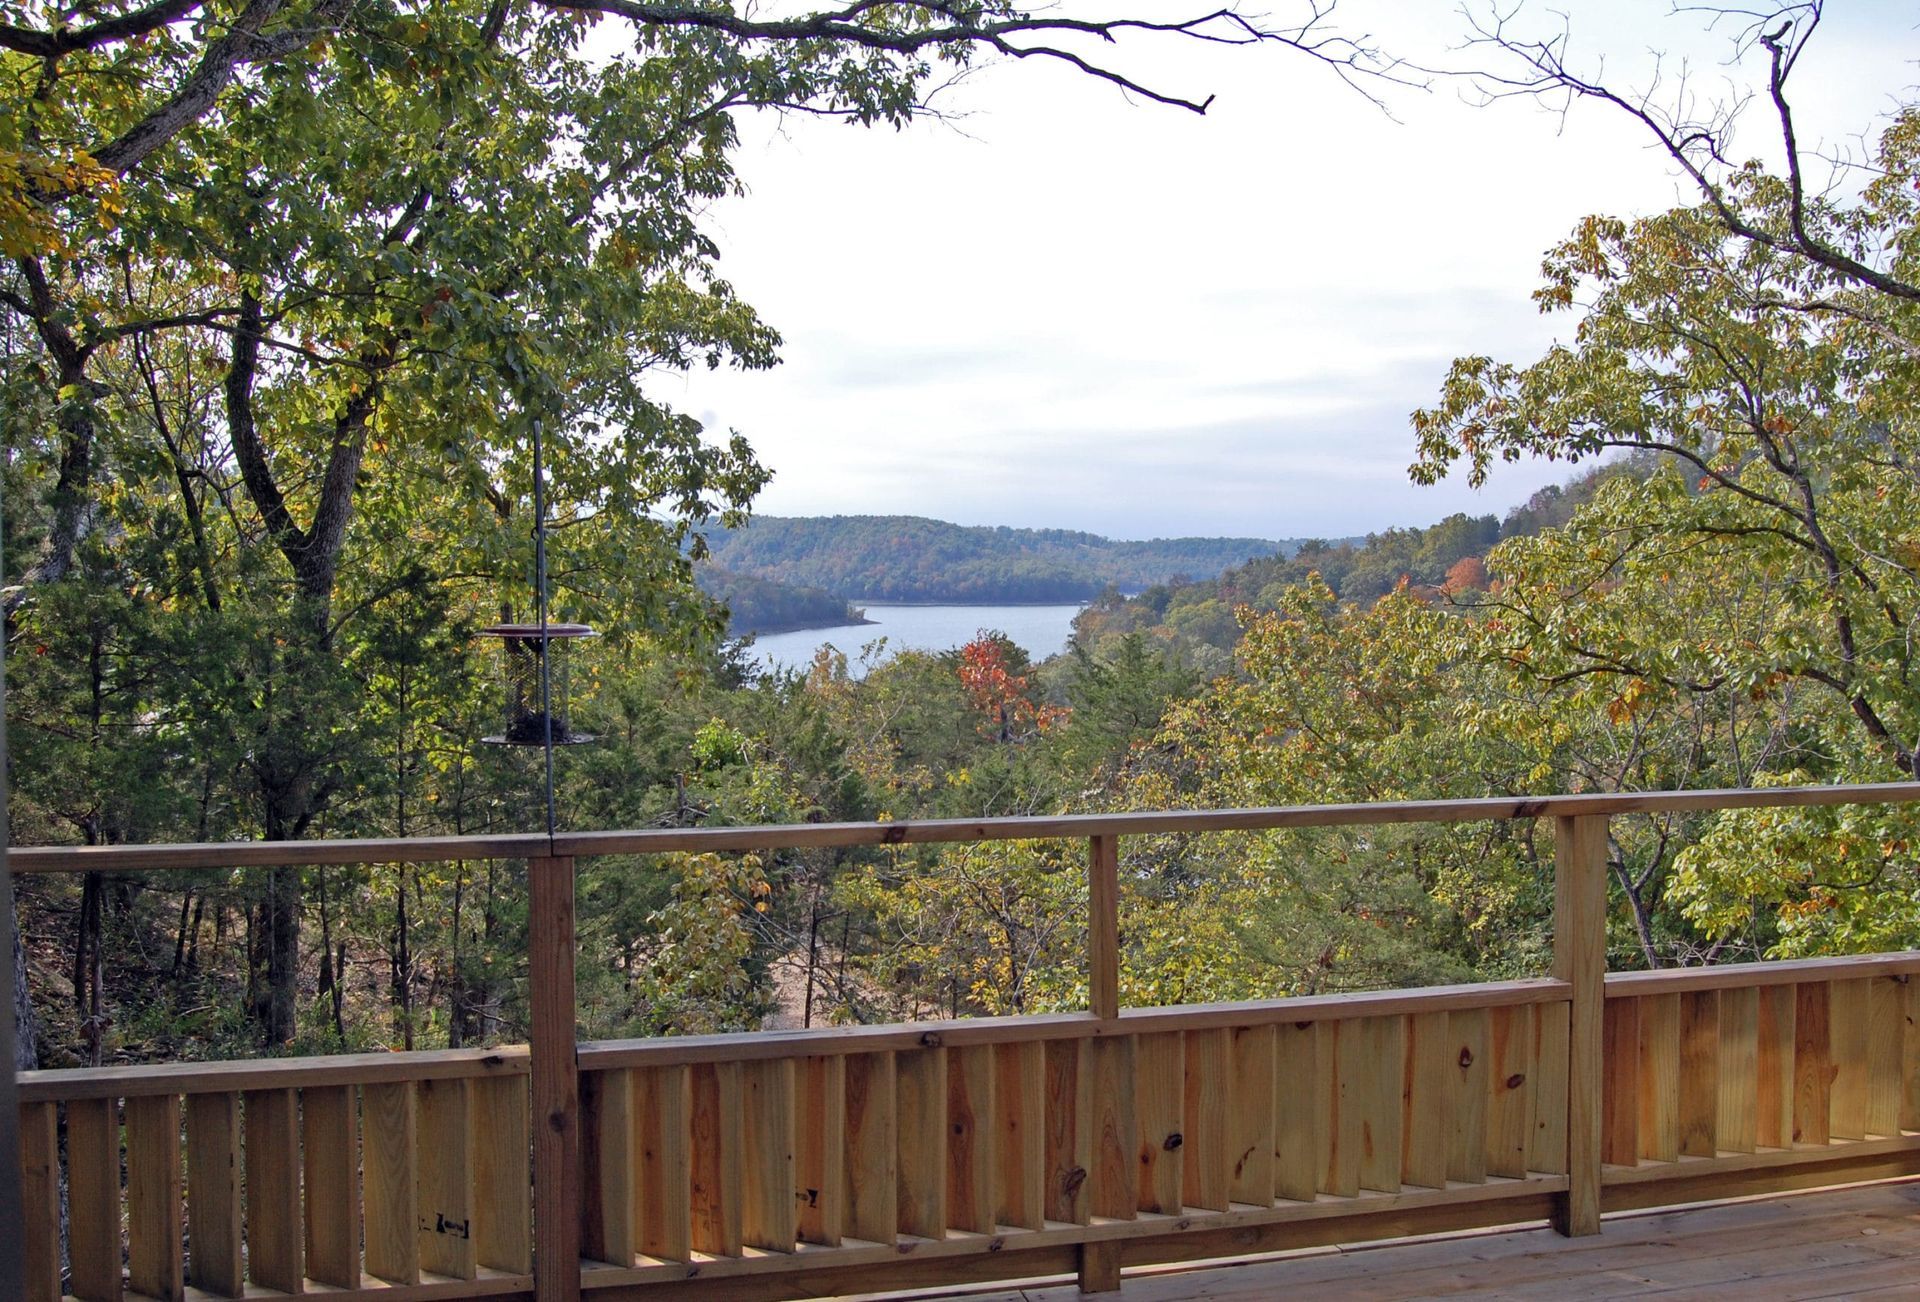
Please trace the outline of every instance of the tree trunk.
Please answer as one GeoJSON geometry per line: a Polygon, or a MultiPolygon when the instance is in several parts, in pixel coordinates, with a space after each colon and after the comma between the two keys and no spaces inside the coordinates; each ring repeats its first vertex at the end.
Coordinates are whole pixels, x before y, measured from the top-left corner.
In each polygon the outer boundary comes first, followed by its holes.
{"type": "Polygon", "coordinates": [[[411,1011],[412,960],[405,869],[399,866],[396,870],[395,891],[395,926],[390,958],[390,996],[405,1049],[415,1047],[411,1011]]]}
{"type": "MultiPolygon", "coordinates": [[[[206,893],[202,892],[196,897],[190,931],[190,938],[186,958],[186,970],[191,973],[198,971],[198,945],[202,924],[206,893]]],[[[217,916],[223,911],[219,909],[217,916]]]]}
{"type": "Polygon", "coordinates": [[[176,941],[170,975],[177,979],[182,972],[185,962],[188,931],[195,894],[191,887],[182,893],[178,924],[176,928],[176,941]]]}
{"type": "Polygon", "coordinates": [[[319,890],[322,931],[322,944],[319,959],[317,993],[329,996],[332,1021],[337,1036],[341,1041],[345,1040],[343,1013],[343,994],[334,964],[334,946],[327,886],[327,874],[325,868],[319,868],[317,880],[319,890]]]}
{"type": "Polygon", "coordinates": [[[460,1048],[464,1043],[462,1008],[465,988],[465,978],[462,966],[461,927],[465,875],[465,861],[456,861],[451,924],[451,959],[452,979],[448,984],[449,1012],[449,1048],[460,1048]]]}
{"type": "Polygon", "coordinates": [[[18,921],[16,903],[14,908],[7,910],[7,937],[12,953],[13,981],[12,998],[15,1034],[14,1043],[14,1071],[34,1070],[38,1065],[36,1024],[28,983],[24,945],[18,921]]]}
{"type": "Polygon", "coordinates": [[[256,929],[256,944],[264,972],[256,998],[256,1022],[268,1047],[287,1045],[296,1035],[298,960],[302,885],[300,869],[283,867],[271,870],[256,929]]]}
{"type": "Polygon", "coordinates": [[[99,874],[90,872],[83,877],[83,890],[77,919],[70,980],[76,1011],[84,1017],[89,1006],[88,989],[92,967],[90,954],[98,945],[102,894],[99,874]]]}

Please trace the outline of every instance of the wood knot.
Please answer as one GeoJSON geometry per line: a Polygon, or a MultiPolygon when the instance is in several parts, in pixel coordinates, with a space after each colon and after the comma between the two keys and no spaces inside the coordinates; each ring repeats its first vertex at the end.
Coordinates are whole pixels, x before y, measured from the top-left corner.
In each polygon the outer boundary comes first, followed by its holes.
{"type": "Polygon", "coordinates": [[[1526,1078],[1524,1074],[1520,1073],[1515,1073],[1507,1078],[1505,1084],[1507,1089],[1512,1090],[1518,1090],[1525,1082],[1526,1078]]]}
{"type": "Polygon", "coordinates": [[[881,843],[891,845],[904,843],[908,829],[906,823],[890,823],[883,828],[881,836],[881,843]]]}
{"type": "Polygon", "coordinates": [[[928,1031],[919,1038],[919,1043],[922,1047],[931,1049],[941,1047],[943,1041],[941,1035],[937,1032],[928,1031]]]}
{"type": "Polygon", "coordinates": [[[1065,1172],[1062,1178],[1062,1189],[1065,1195],[1071,1198],[1085,1182],[1088,1177],[1088,1172],[1084,1168],[1076,1166],[1065,1172]]]}
{"type": "Polygon", "coordinates": [[[1463,1047],[1460,1052],[1458,1062],[1459,1067],[1464,1070],[1470,1068],[1474,1061],[1474,1056],[1470,1047],[1463,1047]]]}
{"type": "Polygon", "coordinates": [[[1184,1141],[1182,1133],[1176,1132],[1168,1135],[1163,1143],[1164,1150],[1169,1152],[1177,1150],[1182,1147],[1184,1141]]]}

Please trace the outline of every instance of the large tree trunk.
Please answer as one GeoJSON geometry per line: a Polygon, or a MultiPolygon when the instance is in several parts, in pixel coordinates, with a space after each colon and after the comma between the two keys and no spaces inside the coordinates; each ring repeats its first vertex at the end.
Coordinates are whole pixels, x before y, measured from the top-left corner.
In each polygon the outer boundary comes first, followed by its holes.
{"type": "Polygon", "coordinates": [[[301,873],[298,868],[272,868],[254,922],[253,957],[259,973],[253,985],[253,1018],[268,1048],[288,1044],[296,1035],[301,873]]]}

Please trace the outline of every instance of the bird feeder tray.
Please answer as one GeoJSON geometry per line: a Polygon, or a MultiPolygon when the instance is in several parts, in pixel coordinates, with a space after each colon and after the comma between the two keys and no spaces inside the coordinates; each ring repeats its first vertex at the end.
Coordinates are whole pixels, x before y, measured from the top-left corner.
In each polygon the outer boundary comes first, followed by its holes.
{"type": "Polygon", "coordinates": [[[506,692],[507,718],[502,733],[482,738],[488,744],[514,746],[575,745],[595,740],[592,735],[574,731],[570,723],[568,670],[572,643],[597,635],[591,627],[579,624],[549,623],[544,630],[537,624],[500,624],[480,630],[480,635],[499,639],[502,647],[502,675],[506,692]],[[543,709],[542,668],[547,669],[548,685],[543,709]]]}

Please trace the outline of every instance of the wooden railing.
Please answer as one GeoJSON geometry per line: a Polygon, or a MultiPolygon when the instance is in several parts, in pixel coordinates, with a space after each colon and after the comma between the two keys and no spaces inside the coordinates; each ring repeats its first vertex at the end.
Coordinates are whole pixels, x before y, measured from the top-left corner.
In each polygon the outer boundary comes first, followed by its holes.
{"type": "Polygon", "coordinates": [[[530,860],[530,1047],[24,1073],[20,1075],[30,1298],[248,1297],[324,1289],[353,1297],[776,1298],[1076,1272],[1090,1291],[1115,1287],[1122,1266],[1545,1219],[1572,1235],[1599,1232],[1601,1211],[1920,1172],[1920,953],[1610,975],[1605,972],[1606,820],[1621,813],[1920,800],[1920,783],[1868,787],[1681,793],[956,822],[572,834],[544,837],[11,851],[15,872],[114,871],[496,857],[530,860]],[[1088,1012],[577,1044],[573,995],[573,870],[576,856],[1065,837],[1089,840],[1088,1012]],[[1476,985],[1169,1008],[1119,1007],[1119,838],[1140,834],[1544,816],[1556,819],[1555,944],[1551,977],[1476,985]]]}

